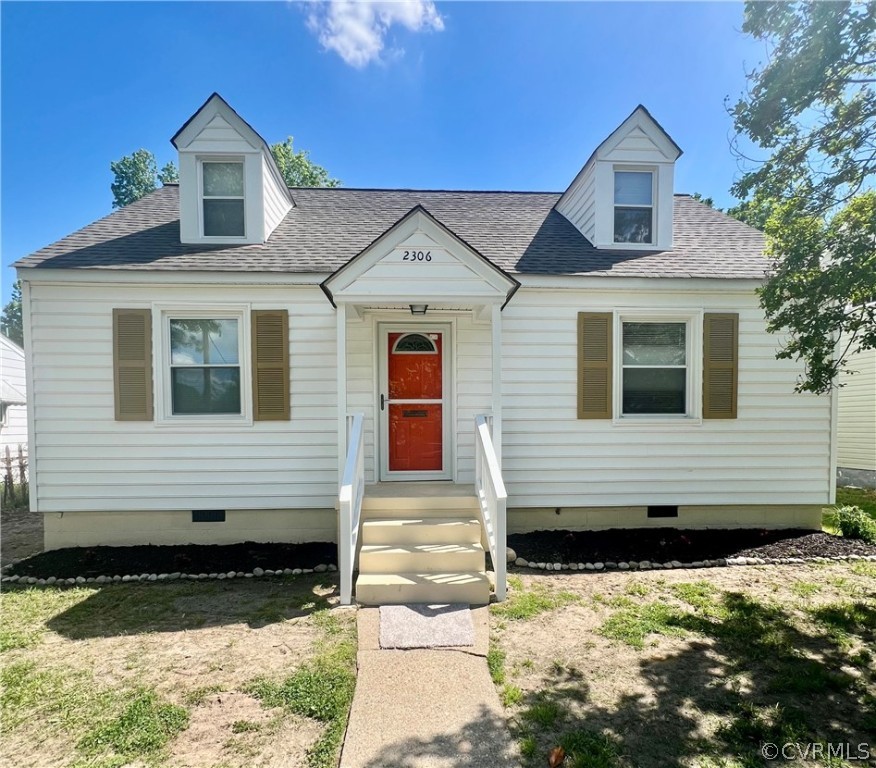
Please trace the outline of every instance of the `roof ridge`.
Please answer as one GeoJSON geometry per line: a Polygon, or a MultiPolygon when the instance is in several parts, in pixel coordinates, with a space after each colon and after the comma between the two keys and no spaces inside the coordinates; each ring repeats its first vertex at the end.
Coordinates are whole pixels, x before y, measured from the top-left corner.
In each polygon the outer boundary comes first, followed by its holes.
{"type": "Polygon", "coordinates": [[[561,195],[562,191],[514,190],[494,190],[430,188],[423,189],[400,187],[390,187],[386,188],[376,187],[347,187],[343,186],[331,187],[313,187],[289,186],[289,190],[301,190],[374,192],[445,193],[484,194],[545,195],[561,195]]]}

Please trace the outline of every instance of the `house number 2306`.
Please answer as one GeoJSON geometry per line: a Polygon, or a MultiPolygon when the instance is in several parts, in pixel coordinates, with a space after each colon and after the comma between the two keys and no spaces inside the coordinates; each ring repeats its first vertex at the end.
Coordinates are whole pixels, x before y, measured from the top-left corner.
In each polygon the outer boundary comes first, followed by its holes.
{"type": "Polygon", "coordinates": [[[402,261],[408,261],[412,262],[417,261],[432,261],[431,251],[413,251],[405,250],[402,261]]]}

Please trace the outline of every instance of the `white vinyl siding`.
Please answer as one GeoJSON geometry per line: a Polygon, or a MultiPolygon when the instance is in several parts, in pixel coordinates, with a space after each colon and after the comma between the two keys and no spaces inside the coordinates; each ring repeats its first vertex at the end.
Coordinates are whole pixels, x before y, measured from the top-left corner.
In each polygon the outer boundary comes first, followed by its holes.
{"type": "Polygon", "coordinates": [[[391,250],[389,254],[356,278],[355,285],[356,295],[361,297],[378,296],[384,301],[422,303],[419,298],[412,299],[412,283],[416,282],[419,294],[445,295],[458,297],[462,300],[468,297],[478,297],[484,295],[484,280],[458,258],[422,233],[418,233],[414,246],[407,242],[391,250]],[[424,261],[404,261],[405,253],[423,254],[424,261]],[[428,261],[424,259],[428,253],[428,261]]]}
{"type": "Polygon", "coordinates": [[[266,239],[282,221],[291,207],[287,192],[283,190],[271,172],[267,160],[263,155],[262,162],[264,220],[264,230],[266,239]]]}
{"type": "MultiPolygon", "coordinates": [[[[17,456],[18,446],[21,445],[26,450],[28,441],[27,426],[27,408],[25,404],[16,404],[7,406],[5,418],[0,426],[0,454],[5,455],[5,450],[8,445],[13,456],[17,456]]],[[[26,398],[27,391],[23,350],[5,338],[0,338],[0,375],[5,383],[9,384],[14,391],[26,398]]]]}
{"type": "Polygon", "coordinates": [[[213,152],[226,152],[229,144],[240,144],[243,140],[240,135],[222,116],[217,114],[201,131],[188,148],[198,151],[213,152]]]}
{"type": "Polygon", "coordinates": [[[660,145],[640,126],[635,126],[613,147],[613,155],[615,159],[631,162],[650,162],[656,160],[666,160],[660,145]]]}
{"type": "MultiPolygon", "coordinates": [[[[154,283],[141,286],[31,283],[35,412],[36,492],[41,512],[212,509],[333,509],[337,497],[338,435],[335,312],[319,288],[257,285],[197,287],[154,283]],[[112,307],[151,307],[155,303],[249,304],[253,309],[289,309],[290,332],[291,421],[256,422],[248,426],[168,427],[149,422],[118,422],[113,419],[112,307]]],[[[627,507],[652,504],[707,505],[827,504],[830,490],[830,399],[792,392],[800,371],[795,362],[775,360],[778,338],[767,334],[754,291],[741,292],[716,282],[713,288],[662,288],[541,289],[523,286],[503,312],[503,468],[511,507],[627,507]],[[740,313],[738,419],[689,423],[614,424],[611,420],[577,420],[577,313],[583,311],[627,313],[639,310],[670,312],[678,307],[740,313]]],[[[432,306],[426,321],[453,322],[456,481],[473,481],[473,416],[491,411],[491,323],[474,321],[471,311],[438,311],[432,306]]],[[[375,478],[374,424],[376,393],[376,320],[409,322],[411,313],[374,311],[347,323],[347,411],[366,413],[366,462],[368,483],[375,478]]]]}
{"type": "MultiPolygon", "coordinates": [[[[503,313],[503,473],[509,494],[508,507],[528,507],[741,504],[827,504],[830,487],[830,398],[793,393],[800,368],[793,362],[774,359],[779,339],[768,334],[754,292],[736,293],[718,286],[709,293],[648,290],[609,291],[520,289],[503,313]],[[651,421],[619,425],[607,420],[576,420],[577,352],[577,312],[625,312],[643,308],[669,311],[680,306],[740,313],[738,419],[696,423],[651,421]]],[[[702,366],[701,358],[691,363],[702,366]]]]}
{"type": "MultiPolygon", "coordinates": [[[[217,286],[201,287],[145,284],[141,286],[67,284],[62,286],[36,283],[32,285],[32,347],[35,378],[34,396],[39,509],[44,512],[87,510],[296,509],[333,508],[337,493],[337,414],[334,311],[318,287],[217,286]],[[112,307],[150,307],[153,303],[249,304],[254,309],[288,309],[290,326],[291,422],[260,421],[247,426],[169,427],[150,422],[118,422],[114,420],[112,351],[112,307]]],[[[153,375],[160,371],[153,360],[153,375]]]]}
{"type": "Polygon", "coordinates": [[[590,162],[583,170],[557,204],[557,210],[571,222],[591,243],[595,243],[596,211],[596,162],[590,162]]]}
{"type": "Polygon", "coordinates": [[[845,384],[838,392],[838,452],[837,463],[839,467],[865,470],[876,471],[876,348],[854,353],[849,359],[849,370],[858,371],[852,375],[846,374],[841,375],[841,382],[845,384]]]}

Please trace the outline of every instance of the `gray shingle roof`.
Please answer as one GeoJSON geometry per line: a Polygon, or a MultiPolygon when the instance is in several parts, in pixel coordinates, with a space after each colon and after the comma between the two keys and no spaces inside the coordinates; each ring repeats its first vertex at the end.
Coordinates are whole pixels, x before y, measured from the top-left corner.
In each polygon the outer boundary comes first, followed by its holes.
{"type": "Polygon", "coordinates": [[[170,185],[16,262],[15,267],[154,270],[303,272],[330,273],[346,263],[418,204],[499,267],[513,274],[583,275],[649,277],[763,278],[767,264],[762,233],[681,194],[674,198],[674,250],[654,252],[596,250],[554,207],[560,193],[387,190],[294,188],[296,204],[265,244],[232,246],[183,245],[179,241],[178,186],[170,185]]]}

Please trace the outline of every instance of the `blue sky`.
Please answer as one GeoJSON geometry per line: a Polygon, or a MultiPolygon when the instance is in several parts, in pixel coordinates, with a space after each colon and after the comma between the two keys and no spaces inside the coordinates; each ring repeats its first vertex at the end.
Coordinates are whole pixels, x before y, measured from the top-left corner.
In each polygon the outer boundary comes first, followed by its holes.
{"type": "Polygon", "coordinates": [[[685,151],[676,168],[676,191],[710,194],[721,207],[731,202],[728,190],[738,171],[727,142],[733,128],[722,104],[726,95],[737,97],[745,86],[745,71],[763,59],[763,48],[742,33],[742,3],[439,3],[411,0],[398,4],[352,3],[2,3],[2,278],[4,303],[14,276],[9,263],[111,211],[109,162],[142,147],[153,151],[161,164],[175,157],[168,139],[213,90],[218,92],[271,143],[293,134],[295,142],[347,186],[533,190],[563,190],[596,146],[641,101],[685,151]]]}

